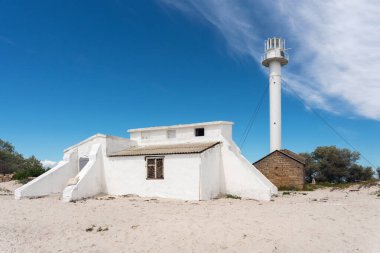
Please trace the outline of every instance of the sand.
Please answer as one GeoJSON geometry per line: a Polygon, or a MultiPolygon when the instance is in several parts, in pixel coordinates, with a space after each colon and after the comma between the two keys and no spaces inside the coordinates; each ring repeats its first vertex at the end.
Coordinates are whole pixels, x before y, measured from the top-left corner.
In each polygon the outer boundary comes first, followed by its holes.
{"type": "MultiPolygon", "coordinates": [[[[12,193],[0,189],[0,252],[293,252],[380,252],[380,198],[374,192],[379,191],[380,187],[376,186],[368,189],[360,189],[354,188],[332,191],[328,189],[284,195],[280,194],[270,202],[260,202],[252,200],[222,199],[201,202],[132,197],[117,197],[107,196],[70,203],[63,203],[58,196],[33,199],[14,200],[12,193]]],[[[0,188],[14,190],[17,186],[12,182],[0,183],[0,188]]]]}

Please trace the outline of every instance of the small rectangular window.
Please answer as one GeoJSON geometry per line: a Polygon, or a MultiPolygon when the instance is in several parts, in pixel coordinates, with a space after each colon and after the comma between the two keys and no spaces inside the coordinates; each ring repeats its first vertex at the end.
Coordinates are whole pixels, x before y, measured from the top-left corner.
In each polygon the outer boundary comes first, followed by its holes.
{"type": "Polygon", "coordinates": [[[167,133],[167,138],[170,139],[176,138],[176,130],[168,130],[167,133]]]}
{"type": "Polygon", "coordinates": [[[163,157],[148,157],[147,159],[146,157],[147,175],[147,179],[164,179],[163,164],[163,157]]]}
{"type": "Polygon", "coordinates": [[[196,137],[200,136],[204,136],[204,132],[205,134],[204,129],[205,128],[196,128],[195,131],[195,136],[198,136],[196,137]]]}
{"type": "Polygon", "coordinates": [[[149,139],[149,133],[143,132],[141,133],[141,137],[144,141],[145,140],[149,139]]]}

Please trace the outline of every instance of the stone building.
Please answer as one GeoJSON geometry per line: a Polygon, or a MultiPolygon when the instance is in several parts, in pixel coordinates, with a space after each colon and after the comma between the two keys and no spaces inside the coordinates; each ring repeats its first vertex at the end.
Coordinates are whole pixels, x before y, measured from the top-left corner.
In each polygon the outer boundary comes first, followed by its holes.
{"type": "Polygon", "coordinates": [[[305,158],[289,150],[283,149],[274,151],[266,156],[252,164],[263,174],[275,185],[279,188],[286,189],[302,189],[304,185],[304,180],[305,158]]]}

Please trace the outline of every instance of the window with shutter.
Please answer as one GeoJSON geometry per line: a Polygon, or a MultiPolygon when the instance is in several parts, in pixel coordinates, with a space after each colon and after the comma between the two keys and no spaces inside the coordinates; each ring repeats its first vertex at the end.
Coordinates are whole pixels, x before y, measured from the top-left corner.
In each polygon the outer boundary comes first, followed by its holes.
{"type": "Polygon", "coordinates": [[[161,157],[160,159],[156,159],[156,178],[159,179],[163,179],[163,160],[161,157]]]}
{"type": "Polygon", "coordinates": [[[164,174],[163,167],[164,169],[163,161],[163,157],[147,157],[146,159],[147,175],[147,179],[164,179],[164,174]]]}

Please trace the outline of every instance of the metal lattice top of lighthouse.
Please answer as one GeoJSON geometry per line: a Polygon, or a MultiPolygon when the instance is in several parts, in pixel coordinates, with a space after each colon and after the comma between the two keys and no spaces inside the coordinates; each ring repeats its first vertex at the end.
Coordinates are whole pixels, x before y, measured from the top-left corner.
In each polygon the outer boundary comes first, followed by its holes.
{"type": "Polygon", "coordinates": [[[275,38],[270,38],[265,41],[265,53],[262,58],[262,63],[265,67],[269,67],[269,63],[272,61],[277,61],[281,63],[281,65],[286,65],[288,62],[289,58],[285,51],[285,40],[281,38],[279,38],[273,37],[275,38]]]}

